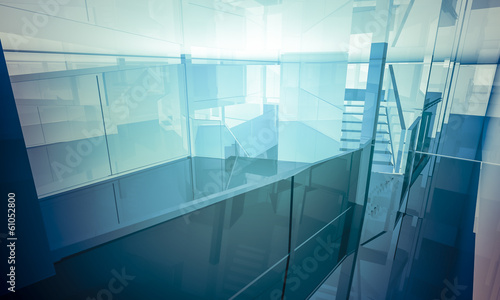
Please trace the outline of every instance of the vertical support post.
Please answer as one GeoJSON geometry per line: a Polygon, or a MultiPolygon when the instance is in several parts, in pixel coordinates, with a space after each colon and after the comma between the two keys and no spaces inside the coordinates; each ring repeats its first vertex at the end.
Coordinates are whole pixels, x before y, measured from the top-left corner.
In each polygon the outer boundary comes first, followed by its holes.
{"type": "MultiPolygon", "coordinates": [[[[376,135],[382,91],[387,51],[387,42],[372,43],[369,65],[367,87],[365,94],[365,103],[361,136],[361,147],[369,142],[369,155],[365,193],[364,198],[364,202],[360,209],[353,218],[360,219],[358,231],[362,231],[363,217],[365,213],[370,181],[370,175],[372,167],[373,155],[375,148],[376,135]]],[[[353,281],[353,277],[358,259],[358,250],[352,256],[352,260],[344,261],[341,271],[341,275],[336,296],[336,299],[349,299],[351,289],[353,281]]],[[[359,245],[361,234],[356,237],[355,245],[359,245]]]]}
{"type": "Polygon", "coordinates": [[[387,43],[374,43],[371,47],[370,59],[368,73],[367,86],[365,94],[365,105],[363,115],[363,120],[361,136],[361,145],[371,141],[373,147],[375,143],[376,133],[378,122],[379,111],[382,91],[382,87],[385,68],[387,49],[387,43]]]}
{"type": "Polygon", "coordinates": [[[186,102],[185,104],[186,112],[186,122],[187,144],[190,164],[191,179],[192,199],[195,200],[195,189],[196,185],[194,173],[194,162],[193,147],[191,137],[190,111],[189,101],[188,80],[189,77],[188,72],[191,72],[190,67],[192,63],[191,54],[181,54],[181,69],[184,76],[181,76],[180,79],[184,81],[184,86],[181,85],[182,90],[180,94],[183,95],[186,102]]]}

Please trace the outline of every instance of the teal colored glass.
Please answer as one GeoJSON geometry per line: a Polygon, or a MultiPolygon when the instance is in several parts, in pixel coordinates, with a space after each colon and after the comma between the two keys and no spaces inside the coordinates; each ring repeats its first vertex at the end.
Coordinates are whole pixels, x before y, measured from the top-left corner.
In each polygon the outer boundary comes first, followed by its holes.
{"type": "Polygon", "coordinates": [[[187,136],[187,120],[186,103],[184,98],[183,69],[180,65],[158,65],[156,66],[109,72],[104,73],[105,98],[102,102],[104,119],[109,150],[109,156],[112,172],[116,174],[138,168],[185,157],[189,155],[187,136]]]}
{"type": "Polygon", "coordinates": [[[100,103],[98,80],[98,74],[87,74],[89,75],[70,76],[47,79],[15,82],[12,85],[14,92],[35,183],[39,197],[51,193],[104,178],[110,174],[100,103]]]}

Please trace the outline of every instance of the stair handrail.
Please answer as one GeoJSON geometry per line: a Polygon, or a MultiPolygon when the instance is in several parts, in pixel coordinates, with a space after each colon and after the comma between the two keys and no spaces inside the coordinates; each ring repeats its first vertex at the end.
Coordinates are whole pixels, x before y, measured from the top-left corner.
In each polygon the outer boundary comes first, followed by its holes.
{"type": "Polygon", "coordinates": [[[229,133],[235,141],[235,142],[243,151],[247,157],[251,157],[250,155],[242,145],[235,135],[232,132],[225,123],[221,120],[203,119],[199,119],[192,116],[189,116],[189,121],[193,122],[194,121],[201,121],[210,122],[214,123],[222,128],[225,128],[229,133]]]}
{"type": "Polygon", "coordinates": [[[387,107],[387,106],[385,107],[387,122],[388,122],[387,124],[389,136],[389,142],[391,149],[391,153],[392,153],[391,157],[393,164],[393,168],[397,167],[396,166],[396,160],[394,150],[392,135],[391,130],[391,125],[389,115],[389,111],[387,107]]]}
{"type": "Polygon", "coordinates": [[[389,68],[393,90],[394,95],[396,102],[400,123],[403,130],[406,130],[401,102],[400,99],[398,90],[394,73],[393,65],[389,63],[389,68]]]}
{"type": "Polygon", "coordinates": [[[227,125],[224,121],[221,120],[221,125],[228,131],[235,141],[243,151],[246,155],[247,157],[251,157],[250,155],[243,146],[240,142],[238,138],[236,137],[232,131],[227,125]]]}

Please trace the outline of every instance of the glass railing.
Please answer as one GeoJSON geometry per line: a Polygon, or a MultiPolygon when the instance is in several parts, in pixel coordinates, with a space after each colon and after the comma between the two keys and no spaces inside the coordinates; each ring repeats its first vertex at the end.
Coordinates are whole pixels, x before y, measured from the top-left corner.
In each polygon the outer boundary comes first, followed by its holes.
{"type": "Polygon", "coordinates": [[[345,82],[341,80],[331,86],[331,78],[346,78],[347,61],[329,61],[337,58],[310,55],[287,58],[286,62],[237,61],[217,59],[207,60],[182,58],[181,63],[166,59],[164,63],[136,62],[119,58],[119,64],[111,66],[12,76],[12,84],[38,193],[40,198],[109,179],[156,165],[188,157],[212,158],[228,162],[221,170],[224,181],[217,186],[228,188],[242,182],[252,181],[254,177],[246,174],[246,179],[231,175],[249,158],[269,160],[268,164],[287,170],[287,163],[310,164],[360,148],[359,133],[354,142],[350,140],[363,125],[362,114],[354,115],[345,101],[345,82]]]}

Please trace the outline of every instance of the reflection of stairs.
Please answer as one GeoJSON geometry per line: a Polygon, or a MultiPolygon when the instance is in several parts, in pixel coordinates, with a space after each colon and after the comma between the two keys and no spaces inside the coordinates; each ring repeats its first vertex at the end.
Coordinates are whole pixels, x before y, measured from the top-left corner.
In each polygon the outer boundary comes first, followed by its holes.
{"type": "MultiPolygon", "coordinates": [[[[364,97],[355,97],[355,101],[347,97],[351,94],[346,93],[346,100],[344,101],[345,111],[343,115],[342,125],[341,146],[341,151],[346,151],[358,149],[360,144],[362,123],[363,121],[364,97]]],[[[391,141],[391,137],[389,131],[388,117],[386,113],[386,109],[387,101],[382,100],[380,108],[377,130],[376,142],[372,170],[376,172],[383,172],[392,173],[394,168],[393,161],[393,157],[391,141]]]]}
{"type": "Polygon", "coordinates": [[[336,298],[337,292],[337,287],[326,283],[322,284],[319,289],[314,293],[310,299],[311,300],[331,300],[336,298]]]}
{"type": "Polygon", "coordinates": [[[265,270],[267,265],[268,257],[266,252],[257,248],[239,244],[234,251],[232,259],[226,268],[223,281],[223,286],[225,299],[228,299],[244,287],[254,279],[261,275],[263,270],[265,270]]]}

